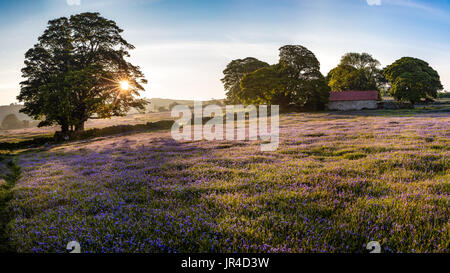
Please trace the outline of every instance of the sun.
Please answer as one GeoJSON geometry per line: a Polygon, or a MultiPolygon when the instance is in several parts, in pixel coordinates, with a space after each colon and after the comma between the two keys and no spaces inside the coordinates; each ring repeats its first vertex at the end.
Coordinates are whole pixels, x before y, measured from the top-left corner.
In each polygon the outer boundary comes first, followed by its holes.
{"type": "Polygon", "coordinates": [[[122,90],[126,90],[125,91],[130,89],[130,85],[128,81],[124,80],[125,81],[121,81],[120,83],[120,87],[122,90]]]}

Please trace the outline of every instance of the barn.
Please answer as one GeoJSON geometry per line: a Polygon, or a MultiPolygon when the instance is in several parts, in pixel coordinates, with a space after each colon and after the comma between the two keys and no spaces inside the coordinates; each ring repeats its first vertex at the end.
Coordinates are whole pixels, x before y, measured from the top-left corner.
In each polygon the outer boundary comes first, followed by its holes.
{"type": "Polygon", "coordinates": [[[379,97],[378,91],[374,90],[375,91],[349,91],[335,92],[331,92],[328,105],[328,110],[352,110],[373,109],[377,109],[377,104],[379,97]]]}

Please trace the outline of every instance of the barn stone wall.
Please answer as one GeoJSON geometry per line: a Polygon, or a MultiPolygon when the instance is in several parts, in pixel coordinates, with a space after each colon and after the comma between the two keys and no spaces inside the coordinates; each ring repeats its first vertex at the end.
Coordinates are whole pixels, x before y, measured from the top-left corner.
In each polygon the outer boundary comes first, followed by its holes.
{"type": "Polygon", "coordinates": [[[333,101],[329,102],[328,107],[331,110],[352,110],[373,109],[377,109],[378,105],[376,100],[363,100],[359,101],[333,101]]]}

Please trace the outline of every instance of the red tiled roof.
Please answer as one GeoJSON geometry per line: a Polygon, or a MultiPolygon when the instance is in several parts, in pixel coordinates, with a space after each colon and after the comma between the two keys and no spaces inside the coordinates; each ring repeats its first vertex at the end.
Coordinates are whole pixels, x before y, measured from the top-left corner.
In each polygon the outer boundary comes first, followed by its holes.
{"type": "Polygon", "coordinates": [[[330,94],[330,101],[350,101],[371,100],[378,100],[378,91],[374,90],[376,91],[352,91],[332,92],[330,94]]]}

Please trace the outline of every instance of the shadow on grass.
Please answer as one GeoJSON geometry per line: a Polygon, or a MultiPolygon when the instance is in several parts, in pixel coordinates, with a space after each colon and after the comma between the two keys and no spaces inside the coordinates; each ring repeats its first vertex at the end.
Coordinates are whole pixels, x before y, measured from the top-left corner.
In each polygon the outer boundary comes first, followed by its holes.
{"type": "MultiPolygon", "coordinates": [[[[145,124],[131,125],[124,125],[112,126],[104,128],[98,129],[96,128],[81,132],[75,133],[71,136],[69,141],[75,141],[100,137],[112,135],[154,131],[163,130],[168,130],[173,126],[174,122],[173,120],[164,120],[156,122],[149,122],[145,124]]],[[[36,137],[30,140],[26,140],[17,142],[0,142],[0,150],[16,150],[23,149],[34,148],[49,144],[55,144],[65,142],[60,140],[60,138],[56,132],[54,137],[46,136],[36,137]]]]}
{"type": "Polygon", "coordinates": [[[13,198],[11,190],[20,176],[20,168],[13,159],[2,157],[0,157],[0,162],[2,169],[3,173],[0,174],[0,253],[13,252],[10,242],[8,234],[9,234],[9,229],[8,225],[11,219],[11,213],[8,207],[9,201],[13,198]]]}
{"type": "Polygon", "coordinates": [[[405,117],[425,115],[436,114],[450,115],[450,107],[425,107],[427,108],[403,109],[388,110],[384,109],[371,110],[349,111],[333,111],[328,113],[332,115],[338,115],[359,116],[370,116],[393,117],[405,117]]]}

